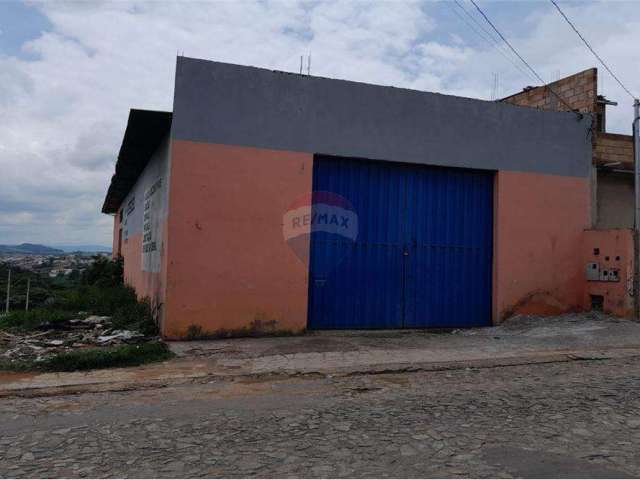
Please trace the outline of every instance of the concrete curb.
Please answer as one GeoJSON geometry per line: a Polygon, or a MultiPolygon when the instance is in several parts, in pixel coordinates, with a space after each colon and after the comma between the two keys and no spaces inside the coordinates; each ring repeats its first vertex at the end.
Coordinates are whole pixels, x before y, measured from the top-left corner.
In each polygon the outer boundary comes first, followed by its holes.
{"type": "MultiPolygon", "coordinates": [[[[498,368],[526,365],[534,365],[583,361],[599,361],[614,359],[640,357],[640,348],[620,348],[575,350],[562,352],[540,352],[519,356],[496,358],[467,359],[458,361],[413,363],[390,363],[329,369],[289,369],[265,372],[209,371],[203,368],[202,362],[193,361],[193,370],[181,373],[172,371],[171,361],[164,365],[166,369],[162,374],[142,380],[134,379],[118,379],[117,371],[111,378],[89,381],[30,386],[7,383],[0,385],[0,398],[20,397],[29,398],[138,390],[153,389],[207,383],[218,381],[259,380],[280,380],[293,377],[343,377],[361,375],[372,375],[442,371],[451,370],[498,368]]],[[[131,374],[136,369],[122,369],[121,373],[131,374]]]]}

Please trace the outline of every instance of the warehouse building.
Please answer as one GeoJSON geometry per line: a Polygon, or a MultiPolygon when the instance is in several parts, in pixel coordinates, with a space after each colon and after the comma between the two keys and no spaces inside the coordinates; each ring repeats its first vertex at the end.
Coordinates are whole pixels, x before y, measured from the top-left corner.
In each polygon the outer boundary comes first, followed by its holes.
{"type": "Polygon", "coordinates": [[[494,324],[514,313],[551,314],[590,308],[585,292],[584,232],[591,227],[592,115],[540,110],[493,102],[178,57],[173,112],[132,110],[102,212],[114,214],[114,254],[124,257],[126,281],[159,307],[162,334],[167,338],[316,329],[469,327],[494,324]]]}

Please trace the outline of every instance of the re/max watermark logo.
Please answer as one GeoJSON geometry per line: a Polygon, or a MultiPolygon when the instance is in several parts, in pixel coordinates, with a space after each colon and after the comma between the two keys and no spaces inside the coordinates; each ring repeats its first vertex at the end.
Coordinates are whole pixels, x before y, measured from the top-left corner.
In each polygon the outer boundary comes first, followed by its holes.
{"type": "Polygon", "coordinates": [[[302,217],[296,216],[291,219],[293,229],[304,227],[311,226],[312,230],[315,225],[334,225],[349,230],[351,222],[353,220],[351,215],[341,215],[325,213],[312,212],[311,214],[304,214],[302,217]]]}
{"type": "MultiPolygon", "coordinates": [[[[330,192],[323,191],[310,193],[297,198],[284,213],[282,227],[284,239],[300,259],[304,262],[308,262],[309,244],[312,237],[319,235],[342,242],[355,242],[358,235],[358,216],[352,204],[343,196],[330,192]]],[[[344,255],[344,251],[331,259],[325,258],[326,267],[329,268],[338,264],[344,255]]]]}
{"type": "Polygon", "coordinates": [[[358,221],[357,214],[352,210],[343,206],[319,203],[311,205],[303,205],[284,213],[283,232],[286,240],[304,234],[312,234],[318,232],[324,232],[341,236],[353,241],[357,238],[358,230],[358,221]]]}

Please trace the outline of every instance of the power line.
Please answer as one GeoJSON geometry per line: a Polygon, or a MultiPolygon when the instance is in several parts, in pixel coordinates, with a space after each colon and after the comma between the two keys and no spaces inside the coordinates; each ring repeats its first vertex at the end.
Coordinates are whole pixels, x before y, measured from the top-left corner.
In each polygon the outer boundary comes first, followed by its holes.
{"type": "Polygon", "coordinates": [[[478,22],[458,0],[454,1],[464,12],[484,33],[484,34],[480,31],[464,17],[460,15],[456,9],[452,6],[450,2],[445,2],[449,5],[453,12],[459,18],[475,33],[486,42],[489,46],[493,48],[495,47],[497,52],[499,53],[507,60],[525,76],[530,78],[530,74],[525,70],[501,49],[501,46],[497,40],[478,22]]]}
{"type": "MultiPolygon", "coordinates": [[[[470,18],[472,22],[480,28],[495,45],[498,49],[502,51],[503,46],[500,42],[500,39],[496,39],[490,30],[486,29],[479,20],[475,16],[471,14],[460,0],[454,0],[460,9],[464,12],[466,16],[470,18]]],[[[518,68],[521,68],[518,64],[518,68]]]]}
{"type": "MultiPolygon", "coordinates": [[[[542,78],[536,71],[517,51],[497,28],[491,21],[483,11],[477,4],[474,0],[469,0],[492,28],[499,36],[516,56],[520,59],[535,76],[544,86],[546,83],[542,78]]],[[[577,110],[572,107],[559,95],[547,84],[546,86],[556,98],[562,102],[569,110],[577,113],[581,116],[577,110]]]]}
{"type": "Polygon", "coordinates": [[[464,22],[473,32],[485,41],[485,42],[490,43],[490,40],[471,24],[470,24],[466,18],[462,17],[462,16],[456,9],[451,2],[445,2],[446,4],[458,18],[464,22]]]}
{"type": "Polygon", "coordinates": [[[546,83],[540,76],[524,59],[508,41],[487,16],[477,4],[474,0],[470,0],[474,6],[484,18],[487,22],[516,56],[522,61],[541,83],[546,83]]]}
{"type": "MultiPolygon", "coordinates": [[[[454,14],[461,20],[479,37],[486,42],[489,46],[493,48],[494,44],[480,31],[457,11],[453,5],[449,2],[446,2],[454,14]]],[[[500,54],[522,73],[526,76],[529,74],[524,70],[500,49],[495,49],[500,54]]]]}
{"type": "Polygon", "coordinates": [[[486,33],[488,37],[492,39],[494,43],[498,44],[499,43],[491,33],[491,32],[484,27],[464,6],[459,0],[454,0],[455,2],[465,13],[482,31],[486,33]]]}
{"type": "Polygon", "coordinates": [[[575,25],[574,25],[556,2],[555,0],[549,0],[555,6],[558,11],[579,37],[586,46],[591,52],[600,62],[622,88],[625,92],[635,100],[637,98],[630,91],[613,72],[600,56],[594,50],[589,43],[579,31],[575,25]]]}

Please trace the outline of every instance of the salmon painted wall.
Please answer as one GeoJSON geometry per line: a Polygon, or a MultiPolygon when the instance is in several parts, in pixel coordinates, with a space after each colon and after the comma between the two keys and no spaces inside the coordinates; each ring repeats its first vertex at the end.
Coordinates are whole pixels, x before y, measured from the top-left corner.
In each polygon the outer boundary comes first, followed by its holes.
{"type": "MultiPolygon", "coordinates": [[[[583,270],[590,263],[597,263],[602,271],[609,271],[613,268],[619,270],[619,281],[586,281],[583,303],[585,310],[591,309],[591,295],[603,296],[603,312],[618,316],[630,318],[634,316],[633,288],[634,262],[634,244],[633,229],[612,229],[610,230],[587,230],[584,237],[583,256],[583,270]]],[[[582,277],[587,278],[585,272],[582,277]]]]}
{"type": "Polygon", "coordinates": [[[164,300],[163,282],[163,272],[151,272],[142,270],[141,260],[143,249],[143,236],[140,234],[131,236],[122,244],[122,256],[124,260],[124,280],[126,284],[132,286],[140,298],[148,297],[155,305],[162,304],[164,300]]]}
{"type": "Polygon", "coordinates": [[[312,154],[192,142],[173,139],[171,149],[171,201],[169,205],[168,235],[171,251],[168,260],[165,317],[162,333],[167,338],[184,337],[187,333],[214,334],[232,330],[298,331],[307,327],[308,267],[285,242],[283,234],[283,216],[292,203],[312,190],[312,154]]]}
{"type": "Polygon", "coordinates": [[[114,225],[112,258],[117,258],[119,254],[124,259],[124,270],[123,275],[125,283],[133,287],[140,298],[148,297],[160,302],[161,296],[162,277],[159,273],[147,272],[143,271],[142,266],[142,234],[131,235],[125,240],[123,239],[118,251],[119,238],[121,225],[119,219],[121,215],[117,214],[114,217],[114,225]]]}
{"type": "Polygon", "coordinates": [[[494,321],[498,323],[513,313],[551,315],[583,309],[584,273],[582,246],[584,230],[590,226],[590,178],[501,171],[496,174],[495,204],[494,283],[494,321]]]}

